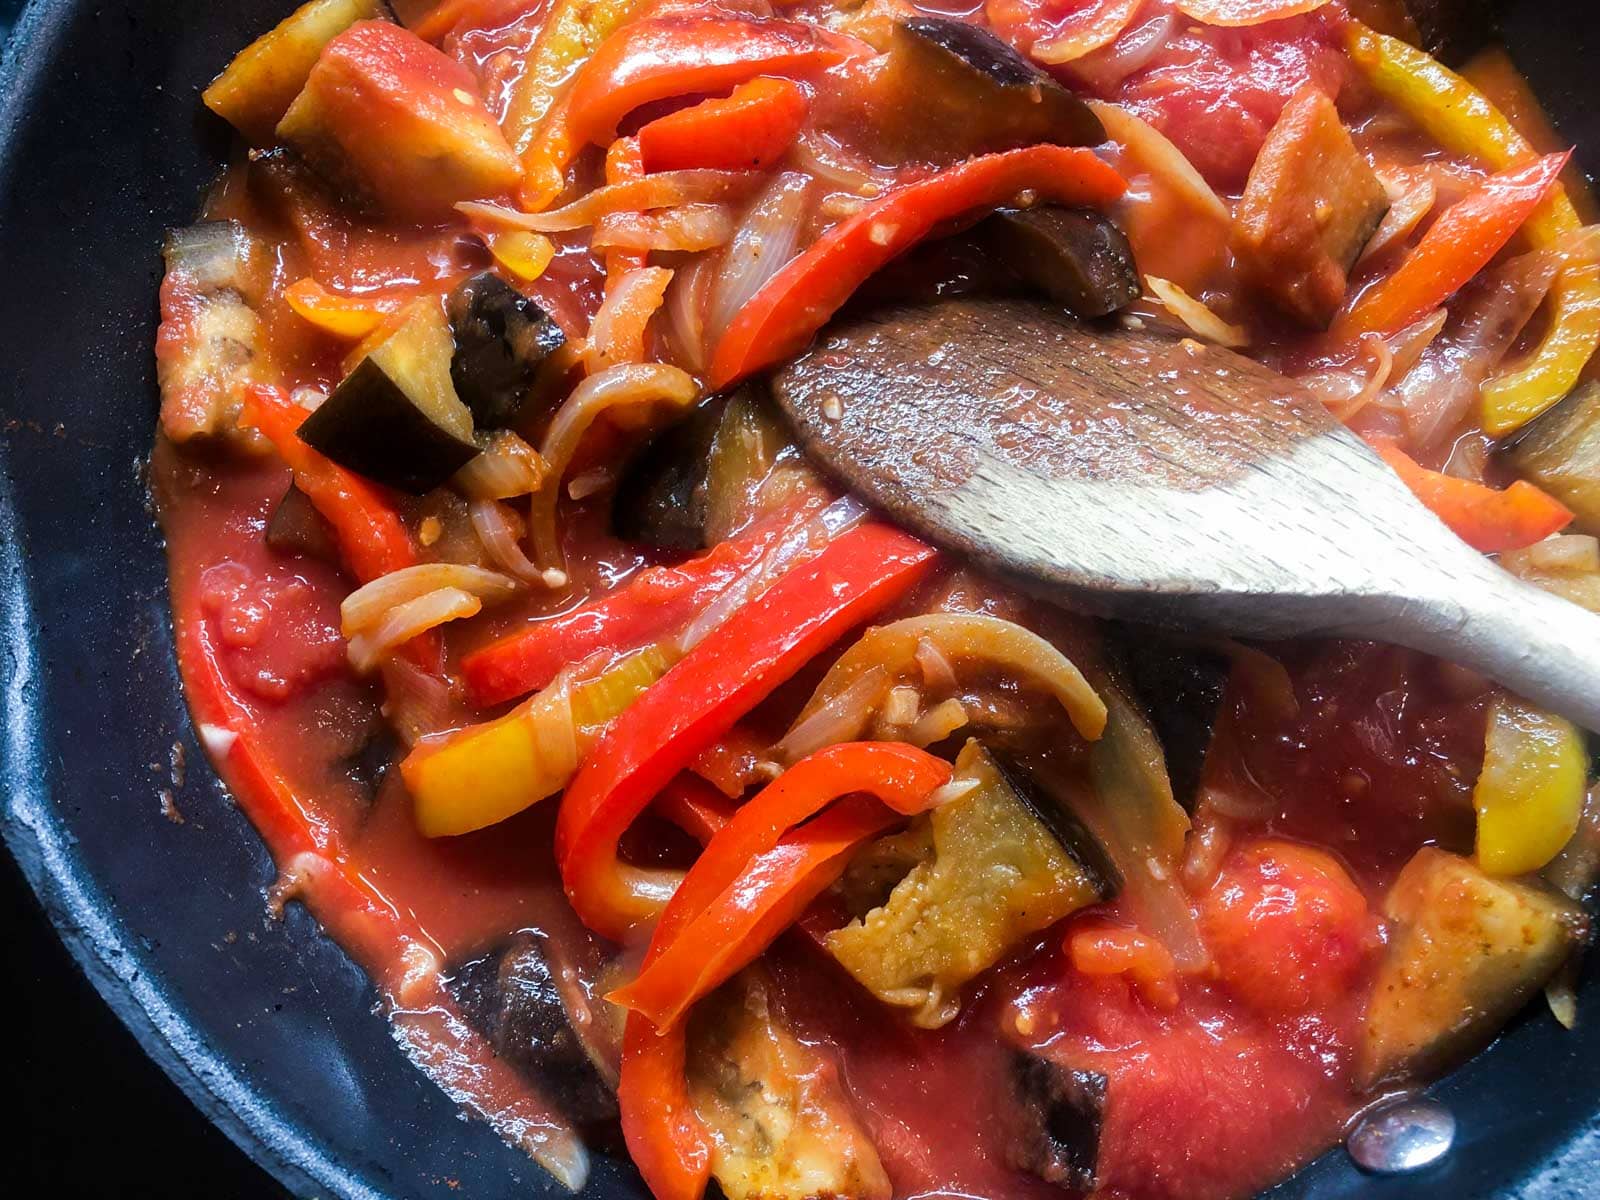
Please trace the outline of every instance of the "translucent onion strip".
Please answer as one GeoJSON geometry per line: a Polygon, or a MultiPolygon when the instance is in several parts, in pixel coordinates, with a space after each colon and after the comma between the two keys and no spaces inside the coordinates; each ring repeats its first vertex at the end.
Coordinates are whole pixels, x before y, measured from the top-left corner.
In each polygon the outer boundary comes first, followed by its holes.
{"type": "Polygon", "coordinates": [[[803,174],[789,172],[778,175],[751,205],[725,251],[717,279],[712,286],[705,316],[705,331],[712,340],[718,339],[736,314],[795,254],[809,197],[810,181],[803,174]]]}
{"type": "Polygon", "coordinates": [[[1244,328],[1227,322],[1175,283],[1156,276],[1146,275],[1145,280],[1146,286],[1156,299],[1196,335],[1218,345],[1230,348],[1239,348],[1248,344],[1248,334],[1244,328]]]}
{"type": "Polygon", "coordinates": [[[386,619],[390,610],[438,590],[451,589],[493,602],[507,598],[515,592],[515,581],[502,574],[471,565],[442,562],[414,565],[383,575],[351,593],[341,604],[341,630],[347,638],[364,632],[386,619]]]}
{"type": "Polygon", "coordinates": [[[541,455],[520,436],[509,430],[500,430],[490,435],[484,450],[461,468],[453,478],[454,485],[470,500],[499,500],[528,494],[538,489],[548,472],[548,467],[541,455]]]}
{"type": "Polygon", "coordinates": [[[790,733],[874,668],[882,668],[894,679],[920,670],[919,654],[925,659],[927,642],[954,665],[979,664],[1000,670],[1049,691],[1060,703],[1078,732],[1087,739],[1097,739],[1106,725],[1106,706],[1075,665],[1047,640],[1018,624],[987,614],[934,613],[915,616],[869,629],[830,669],[792,727],[790,733]]]}
{"type": "Polygon", "coordinates": [[[641,267],[624,272],[608,290],[591,323],[584,357],[587,368],[592,372],[625,364],[641,362],[645,357],[645,338],[649,322],[661,305],[674,273],[670,270],[659,267],[641,267]]]}
{"type": "Polygon", "coordinates": [[[1152,174],[1170,186],[1200,211],[1226,224],[1232,222],[1229,209],[1196,169],[1173,143],[1147,122],[1125,109],[1103,101],[1088,100],[1087,104],[1101,121],[1109,138],[1120,144],[1152,174]]]}
{"type": "Polygon", "coordinates": [[[1227,27],[1244,27],[1306,14],[1323,7],[1330,0],[1176,0],[1175,6],[1180,12],[1204,24],[1227,27]]]}
{"type": "Polygon", "coordinates": [[[726,206],[715,204],[688,204],[682,206],[649,213],[618,213],[605,216],[597,222],[591,244],[597,250],[618,250],[634,252],[701,252],[727,244],[734,232],[734,221],[726,206]]]}
{"type": "Polygon", "coordinates": [[[364,673],[375,667],[389,652],[419,635],[449,621],[475,616],[482,609],[482,601],[472,593],[456,587],[443,587],[390,608],[375,626],[351,638],[348,645],[349,660],[358,672],[364,673]]]}
{"type": "Polygon", "coordinates": [[[1103,0],[1090,9],[1088,19],[1071,21],[1066,30],[1047,39],[1041,39],[1032,46],[1031,55],[1035,60],[1048,65],[1060,65],[1071,62],[1105,46],[1116,40],[1130,24],[1145,0],[1103,0]]]}
{"type": "Polygon", "coordinates": [[[791,764],[808,755],[829,746],[858,739],[887,692],[890,681],[889,672],[880,664],[875,664],[816,707],[799,718],[773,748],[772,757],[781,764],[791,764]]]}
{"type": "Polygon", "coordinates": [[[544,569],[564,569],[565,562],[556,527],[556,506],[562,479],[571,465],[583,437],[601,412],[623,406],[685,408],[697,398],[698,389],[694,379],[678,367],[656,363],[616,365],[585,378],[555,413],[540,450],[551,472],[530,503],[529,529],[536,562],[544,569]]]}
{"type": "Polygon", "coordinates": [[[539,233],[565,232],[594,224],[598,219],[611,213],[636,212],[692,204],[721,202],[747,191],[758,178],[757,173],[698,169],[676,171],[663,172],[596,188],[565,207],[536,214],[484,202],[461,202],[455,207],[475,225],[492,230],[523,230],[539,233]]]}
{"type": "Polygon", "coordinates": [[[568,581],[565,571],[554,569],[541,569],[530,560],[520,545],[519,534],[512,516],[502,504],[493,500],[477,500],[468,505],[471,523],[482,545],[496,565],[518,579],[552,588],[564,587],[568,581]]]}

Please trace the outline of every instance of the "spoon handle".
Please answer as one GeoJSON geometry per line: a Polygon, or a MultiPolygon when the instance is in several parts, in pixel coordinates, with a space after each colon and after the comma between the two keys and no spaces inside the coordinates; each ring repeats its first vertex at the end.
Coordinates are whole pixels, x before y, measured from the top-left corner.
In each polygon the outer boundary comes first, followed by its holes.
{"type": "Polygon", "coordinates": [[[1600,616],[1519,580],[1482,559],[1485,568],[1469,587],[1437,605],[1422,601],[1402,619],[1413,625],[1411,638],[1394,638],[1481,672],[1522,697],[1591,730],[1600,730],[1600,616]]]}

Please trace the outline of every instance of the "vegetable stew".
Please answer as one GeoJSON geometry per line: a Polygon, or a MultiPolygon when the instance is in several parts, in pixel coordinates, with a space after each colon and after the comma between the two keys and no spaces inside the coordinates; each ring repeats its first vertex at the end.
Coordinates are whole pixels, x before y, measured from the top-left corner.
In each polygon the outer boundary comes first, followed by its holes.
{"type": "Polygon", "coordinates": [[[1441,4],[1375,0],[992,0],[962,9],[911,0],[310,0],[229,62],[202,98],[243,142],[189,226],[168,235],[156,356],[162,401],[151,477],[168,541],[178,658],[201,741],[279,864],[269,904],[304,903],[375,981],[400,1044],[439,1086],[576,1191],[594,1153],[624,1148],[656,1200],[887,1200],[925,1195],[1223,1200],[1264,1190],[1334,1143],[1375,1100],[1422,1087],[1478,1050],[1542,992],[1565,1021],[1600,867],[1600,796],[1588,734],[1452,665],[1375,643],[1230,641],[1110,622],[1038,601],[900,530],[809,465],[770,402],[763,376],[850,307],[1003,291],[1099,320],[1234,346],[1311,387],[1463,539],[1526,580],[1600,611],[1600,402],[1589,364],[1600,338],[1600,249],[1587,190],[1505,56],[1441,4]]]}

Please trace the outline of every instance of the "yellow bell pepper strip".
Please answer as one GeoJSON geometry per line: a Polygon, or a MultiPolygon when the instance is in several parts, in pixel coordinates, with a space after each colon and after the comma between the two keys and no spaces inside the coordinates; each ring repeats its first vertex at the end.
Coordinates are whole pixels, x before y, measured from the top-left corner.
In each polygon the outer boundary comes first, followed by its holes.
{"type": "Polygon", "coordinates": [[[661,916],[637,980],[611,997],[614,1001],[672,998],[659,1026],[640,1010],[628,1014],[618,1096],[628,1151],[657,1200],[699,1200],[709,1175],[712,1144],[689,1099],[685,1075],[685,1014],[694,1001],[760,955],[841,872],[857,848],[907,814],[924,810],[950,775],[950,765],[910,746],[882,743],[853,743],[830,747],[800,762],[737,813],[712,839],[661,916]],[[843,795],[842,803],[800,825],[843,795]]]}
{"type": "Polygon", "coordinates": [[[977,215],[1014,200],[1019,192],[1033,189],[1039,201],[1102,208],[1124,193],[1127,184],[1117,172],[1085,148],[1038,145],[978,157],[884,195],[836,225],[770,279],[733,320],[715,349],[710,375],[714,391],[799,352],[871,274],[946,223],[977,215]]]}
{"type": "Polygon", "coordinates": [[[1588,760],[1582,735],[1571,723],[1504,695],[1495,702],[1489,714],[1484,763],[1474,790],[1477,825],[1476,857],[1480,867],[1493,876],[1513,876],[1539,871],[1561,851],[1578,827],[1585,798],[1588,760]]]}
{"type": "Polygon", "coordinates": [[[373,300],[352,298],[327,291],[314,278],[306,277],[289,286],[283,294],[290,309],[307,322],[335,337],[356,342],[374,332],[386,317],[399,310],[401,303],[396,300],[373,300]]]}
{"type": "Polygon", "coordinates": [[[1374,447],[1412,492],[1461,539],[1482,553],[1495,553],[1524,548],[1557,532],[1571,522],[1573,514],[1565,505],[1534,485],[1520,479],[1504,490],[1423,468],[1391,443],[1381,443],[1374,447]]]}
{"type": "Polygon", "coordinates": [[[617,854],[619,838],[668,782],[782,683],[847,630],[875,615],[914,585],[934,563],[934,551],[908,535],[882,524],[865,524],[841,533],[817,556],[790,569],[755,600],[736,610],[615,722],[585,760],[563,797],[555,838],[557,859],[568,897],[580,918],[592,929],[616,941],[659,914],[666,898],[657,873],[624,866],[617,854]]]}
{"type": "Polygon", "coordinates": [[[421,741],[401,763],[401,772],[412,798],[417,829],[428,837],[454,836],[493,825],[560,791],[570,781],[582,756],[613,719],[665,674],[678,656],[669,642],[629,653],[591,680],[573,684],[561,678],[501,718],[421,741]]]}
{"type": "Polygon", "coordinates": [[[1548,155],[1529,164],[1494,175],[1439,216],[1394,272],[1367,289],[1334,321],[1333,335],[1351,340],[1369,332],[1389,335],[1438,308],[1483,268],[1502,249],[1556,185],[1570,153],[1548,155]]]}
{"type": "MultiPolygon", "coordinates": [[[[1473,156],[1498,171],[1527,164],[1537,156],[1535,150],[1494,105],[1468,82],[1411,45],[1351,21],[1346,34],[1350,59],[1372,88],[1403,110],[1440,144],[1456,153],[1473,156]]],[[[1563,268],[1552,290],[1551,319],[1540,345],[1526,362],[1487,382],[1481,390],[1483,425],[1490,434],[1499,437],[1514,431],[1561,399],[1576,383],[1600,341],[1600,263],[1572,263],[1563,268]]],[[[1583,224],[1566,193],[1557,188],[1528,220],[1523,230],[1534,247],[1553,247],[1576,235],[1583,224]]]]}

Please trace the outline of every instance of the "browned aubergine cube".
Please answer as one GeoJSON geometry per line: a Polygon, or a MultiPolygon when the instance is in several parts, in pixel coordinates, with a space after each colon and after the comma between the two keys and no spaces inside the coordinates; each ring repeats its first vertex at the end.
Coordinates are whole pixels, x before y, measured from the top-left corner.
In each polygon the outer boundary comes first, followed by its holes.
{"type": "Polygon", "coordinates": [[[1356,149],[1330,98],[1309,85],[1295,95],[1271,130],[1257,158],[1236,211],[1232,241],[1243,277],[1284,312],[1311,327],[1326,328],[1345,300],[1350,269],[1389,208],[1389,199],[1381,182],[1356,149]]]}
{"type": "Polygon", "coordinates": [[[1106,1106],[1107,1076],[1097,1071],[1069,1068],[1036,1054],[1021,1050],[1013,1052],[1011,1077],[1018,1118],[1009,1124],[1005,1158],[1009,1166],[1035,1175],[1057,1186],[1087,1193],[1094,1189],[1098,1175],[1099,1146],[1106,1106]]]}
{"type": "Polygon", "coordinates": [[[1045,205],[1029,209],[999,209],[973,232],[988,247],[1028,286],[1083,318],[1101,318],[1122,309],[1139,297],[1143,288],[1126,235],[1107,217],[1091,210],[1045,205]]]}

